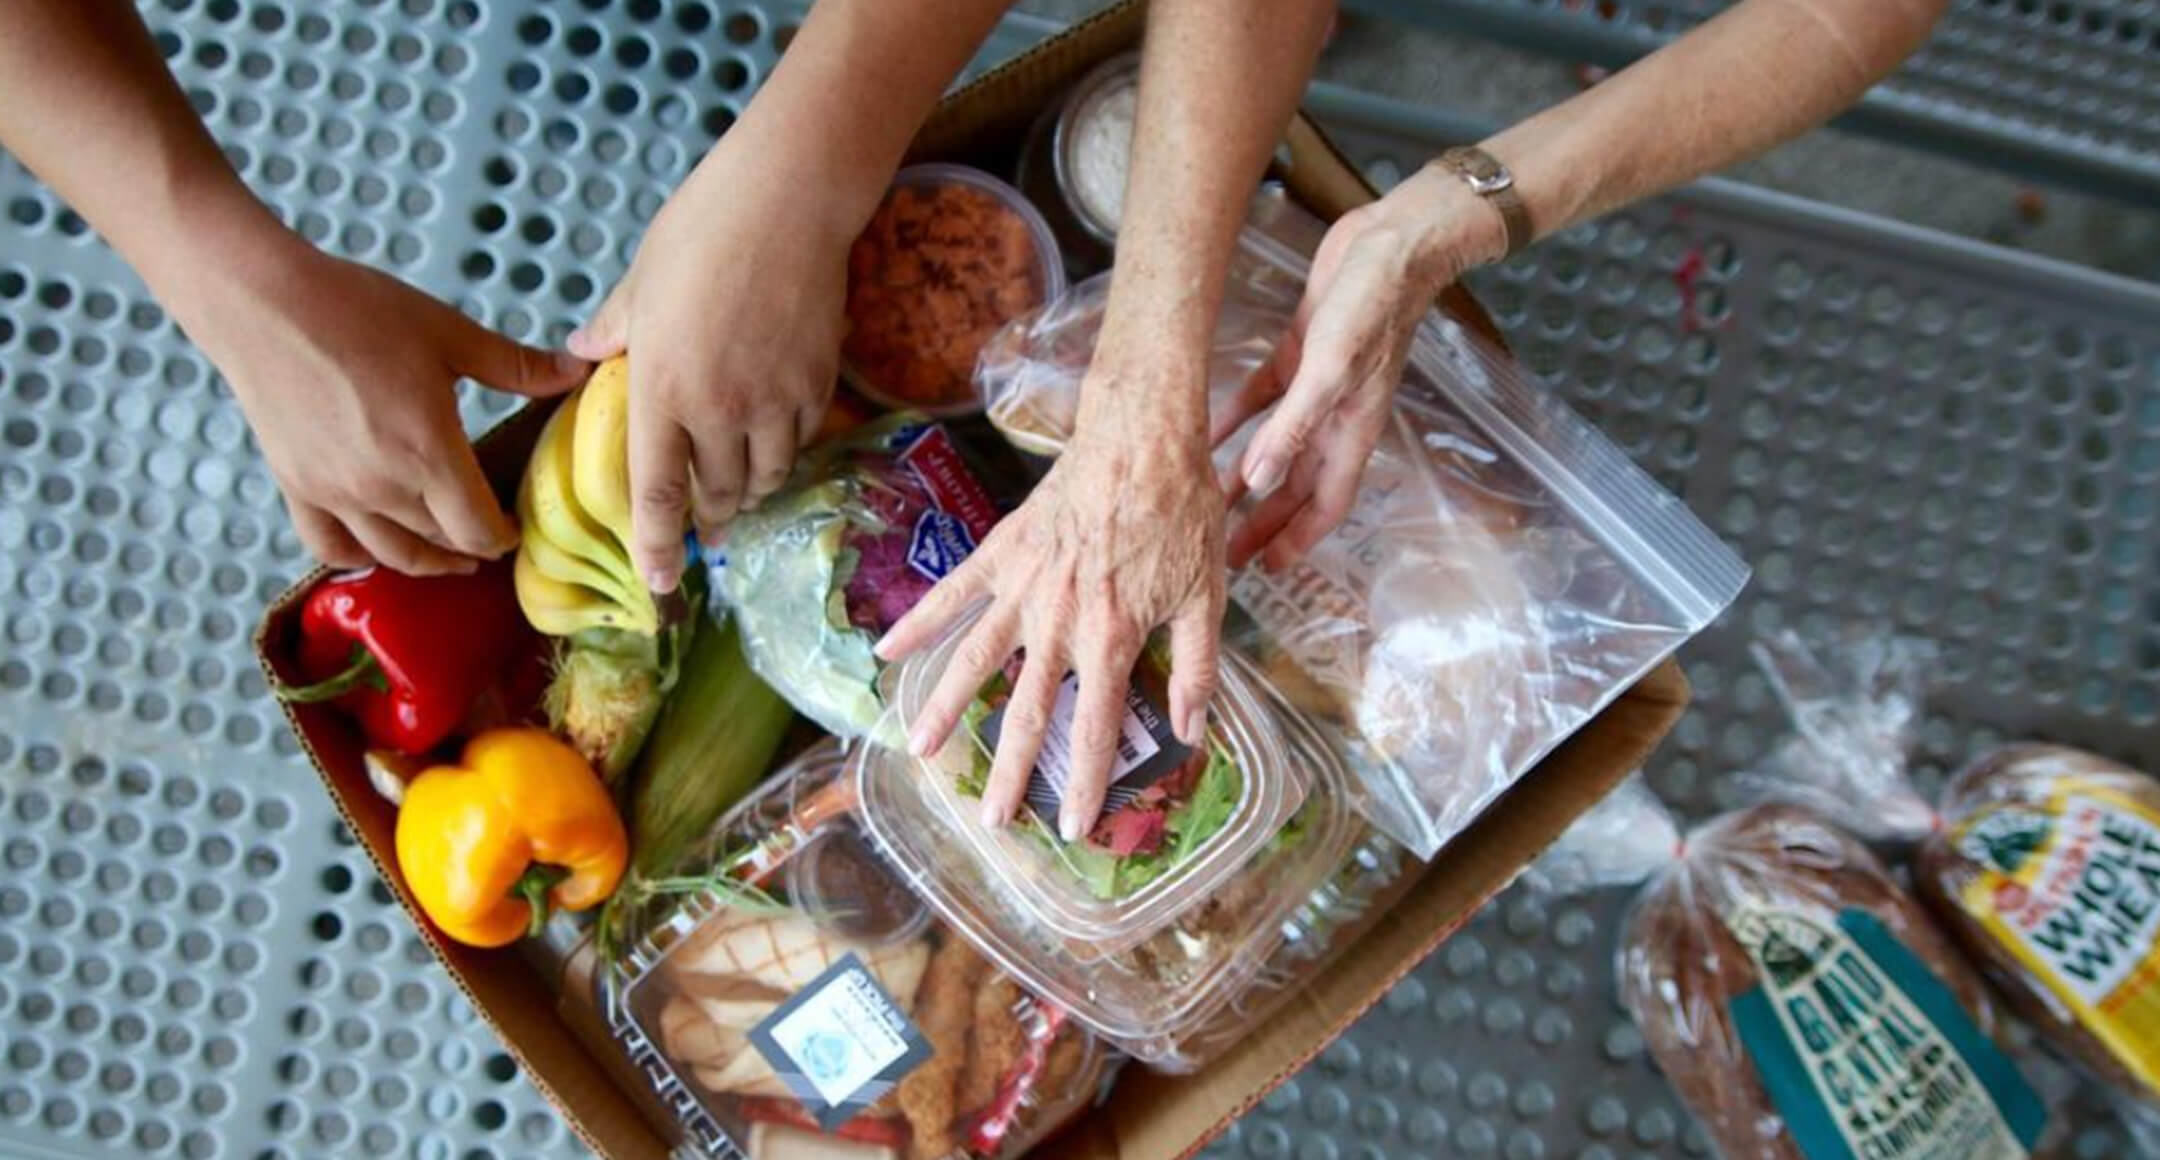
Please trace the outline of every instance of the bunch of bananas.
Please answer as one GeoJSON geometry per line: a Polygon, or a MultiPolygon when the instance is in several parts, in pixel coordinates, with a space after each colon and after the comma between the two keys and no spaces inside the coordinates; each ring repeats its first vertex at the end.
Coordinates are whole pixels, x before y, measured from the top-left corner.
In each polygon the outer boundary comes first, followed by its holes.
{"type": "Polygon", "coordinates": [[[627,456],[628,365],[618,357],[601,364],[582,388],[565,398],[544,427],[522,479],[518,497],[521,542],[514,564],[515,587],[523,615],[540,632],[559,638],[546,705],[551,723],[612,783],[630,768],[679,672],[681,659],[696,634],[698,617],[667,616],[639,577],[627,550],[632,525],[627,456]]]}
{"type": "Polygon", "coordinates": [[[631,529],[627,443],[628,373],[626,360],[618,357],[600,365],[585,385],[564,400],[546,424],[521,482],[517,503],[522,539],[513,567],[518,598],[527,619],[544,634],[567,638],[592,629],[616,630],[646,637],[658,636],[662,626],[659,609],[632,564],[627,550],[631,529]]]}

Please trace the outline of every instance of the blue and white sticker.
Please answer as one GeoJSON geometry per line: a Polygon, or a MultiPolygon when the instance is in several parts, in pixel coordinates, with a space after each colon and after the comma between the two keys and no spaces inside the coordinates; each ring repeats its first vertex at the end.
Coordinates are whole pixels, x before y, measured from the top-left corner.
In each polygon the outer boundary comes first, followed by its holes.
{"type": "Polygon", "coordinates": [[[907,555],[908,565],[927,579],[937,581],[951,573],[976,547],[975,539],[959,518],[943,510],[932,508],[924,511],[916,521],[907,555]]]}
{"type": "Polygon", "coordinates": [[[749,1040],[825,1132],[833,1131],[882,1098],[907,1074],[931,1056],[932,1045],[853,952],[849,952],[787,1000],[749,1032],[749,1040]]]}

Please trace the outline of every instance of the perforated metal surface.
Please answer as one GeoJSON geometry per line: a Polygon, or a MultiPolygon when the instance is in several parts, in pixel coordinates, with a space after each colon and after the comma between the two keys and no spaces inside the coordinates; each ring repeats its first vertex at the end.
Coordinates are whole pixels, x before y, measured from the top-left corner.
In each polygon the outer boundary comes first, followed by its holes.
{"type": "MultiPolygon", "coordinates": [[[[1924,47],[1844,119],[1845,123],[1898,141],[2149,205],[2160,202],[2160,7],[2151,0],[1958,0],[1924,47]]],[[[1726,8],[1732,0],[1663,0],[1657,3],[1616,3],[1609,0],[1346,0],[1350,10],[1481,35],[1533,51],[1609,66],[1628,64],[1726,8]]]]}
{"type": "MultiPolygon", "coordinates": [[[[434,966],[332,814],[267,700],[244,637],[258,609],[303,563],[228,393],[115,259],[9,161],[0,163],[0,624],[0,1052],[0,1153],[20,1155],[545,1157],[581,1151],[434,966]]],[[[1481,286],[1527,357],[1754,557],[1764,574],[1738,621],[1692,658],[1702,704],[1654,772],[1660,788],[1702,807],[1730,755],[1751,753],[1772,727],[1765,690],[1740,670],[1737,626],[1882,609],[1948,641],[1959,682],[1927,748],[1938,764],[1986,736],[1981,719],[2154,760],[2155,590],[2139,573],[2160,477],[2160,376],[2152,297],[2030,264],[1994,261],[1714,189],[1661,203],[1539,249],[1481,286]]],[[[667,0],[382,0],[338,6],[162,0],[146,8],[176,69],[254,185],[312,238],[390,268],[520,336],[558,338],[616,276],[660,197],[767,70],[798,8],[667,0]]],[[[1612,1002],[1607,967],[1617,899],[1551,906],[1513,894],[1481,915],[1315,1066],[1236,1128],[1210,1155],[1612,1157],[1701,1150],[1612,1002]]],[[[1399,172],[1431,149],[1431,118],[1323,92],[1322,105],[1362,163],[1399,172]]],[[[1009,52],[1043,25],[1012,20],[985,58],[1009,52]]],[[[473,395],[465,415],[479,426],[505,405],[473,395]]]]}

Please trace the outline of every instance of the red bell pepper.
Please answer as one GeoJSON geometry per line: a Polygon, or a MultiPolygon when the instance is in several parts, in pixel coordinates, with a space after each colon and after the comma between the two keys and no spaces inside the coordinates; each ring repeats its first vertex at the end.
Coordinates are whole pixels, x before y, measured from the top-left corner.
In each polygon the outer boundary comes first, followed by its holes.
{"type": "Polygon", "coordinates": [[[383,568],[327,579],[308,594],[302,610],[296,661],[304,685],[281,685],[275,690],[280,699],[301,703],[334,702],[356,720],[369,746],[414,756],[428,752],[458,731],[482,701],[505,696],[504,682],[527,683],[537,635],[526,625],[517,603],[508,560],[487,563],[471,574],[416,578],[383,568]]]}

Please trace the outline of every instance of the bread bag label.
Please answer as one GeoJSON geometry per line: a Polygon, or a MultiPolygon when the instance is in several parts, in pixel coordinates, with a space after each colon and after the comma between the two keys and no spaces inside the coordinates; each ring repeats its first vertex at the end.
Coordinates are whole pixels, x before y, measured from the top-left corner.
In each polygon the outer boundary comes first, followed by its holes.
{"type": "Polygon", "coordinates": [[[2010,1061],[1973,1022],[1952,991],[1872,913],[1846,908],[1829,923],[1818,913],[1752,907],[1725,916],[1727,925],[1755,963],[1759,983],[1732,1001],[1732,1022],[1797,1150],[1809,1160],[2023,1160],[2045,1123],[2045,1109],[2010,1061]]]}
{"type": "Polygon", "coordinates": [[[1986,931],[2148,1087],[2160,1088],[2160,817],[2131,799],[2075,778],[2062,780],[2043,805],[2016,803],[1985,807],[1961,821],[1949,836],[1954,847],[1979,868],[1958,900],[1986,931]]]}

